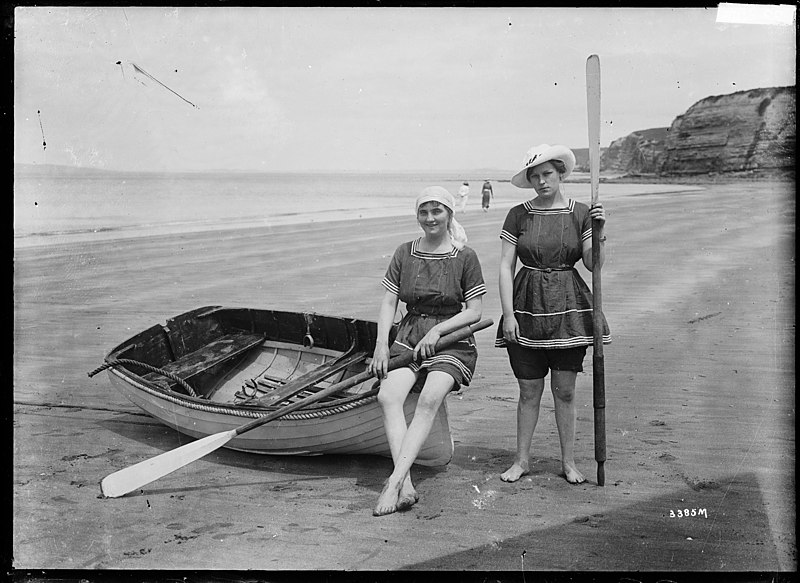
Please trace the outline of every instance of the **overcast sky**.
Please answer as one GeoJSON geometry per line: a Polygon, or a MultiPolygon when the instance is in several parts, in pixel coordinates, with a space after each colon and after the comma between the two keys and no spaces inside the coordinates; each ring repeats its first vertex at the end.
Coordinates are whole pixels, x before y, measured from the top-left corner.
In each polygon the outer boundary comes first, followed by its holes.
{"type": "Polygon", "coordinates": [[[15,12],[15,161],[127,170],[370,171],[516,169],[529,145],[558,142],[574,148],[587,147],[585,61],[593,53],[601,57],[603,146],[636,130],[667,126],[699,99],[747,89],[795,84],[795,27],[716,23],[717,9],[561,8],[306,8],[18,7],[15,12]]]}

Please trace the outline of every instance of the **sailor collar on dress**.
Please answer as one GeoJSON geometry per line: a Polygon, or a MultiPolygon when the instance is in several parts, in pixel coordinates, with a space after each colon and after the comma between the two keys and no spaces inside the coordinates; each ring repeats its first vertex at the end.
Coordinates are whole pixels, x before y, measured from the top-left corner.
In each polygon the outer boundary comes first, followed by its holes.
{"type": "Polygon", "coordinates": [[[544,209],[536,208],[533,204],[533,199],[524,202],[523,205],[528,214],[534,214],[548,215],[559,214],[568,214],[574,212],[575,201],[570,198],[567,202],[567,206],[558,208],[544,209]]]}
{"type": "Polygon", "coordinates": [[[411,255],[418,258],[427,259],[444,259],[458,256],[459,250],[454,246],[452,250],[444,253],[436,253],[426,252],[419,249],[419,245],[420,239],[417,239],[413,241],[412,240],[411,255]]]}

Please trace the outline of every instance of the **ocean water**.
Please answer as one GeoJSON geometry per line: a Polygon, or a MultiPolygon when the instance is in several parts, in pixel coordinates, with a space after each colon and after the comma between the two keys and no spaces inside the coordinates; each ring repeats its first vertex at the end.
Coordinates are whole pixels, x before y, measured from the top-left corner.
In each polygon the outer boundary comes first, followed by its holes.
{"type": "MultiPolygon", "coordinates": [[[[435,184],[446,188],[455,196],[462,181],[469,181],[471,191],[467,209],[480,209],[480,188],[485,178],[491,179],[495,195],[492,207],[508,208],[529,198],[534,191],[519,189],[492,176],[469,176],[440,173],[418,174],[273,174],[219,173],[123,173],[55,167],[16,166],[14,180],[14,247],[197,231],[390,216],[413,215],[413,200],[424,187],[435,184]]],[[[603,185],[604,197],[641,191],[642,185],[603,185]]],[[[568,196],[589,202],[590,190],[587,183],[568,184],[568,196]]]]}
{"type": "MultiPolygon", "coordinates": [[[[255,226],[266,226],[296,222],[338,220],[353,218],[413,214],[413,199],[427,185],[438,184],[455,194],[464,177],[439,174],[348,174],[144,173],[116,173],[87,170],[49,169],[17,168],[14,181],[14,244],[40,243],[54,237],[121,236],[255,226]]],[[[483,179],[472,181],[472,205],[480,205],[478,191],[483,179]]],[[[495,191],[504,190],[503,184],[494,183],[495,191]]],[[[505,183],[510,193],[517,189],[505,183]]]]}

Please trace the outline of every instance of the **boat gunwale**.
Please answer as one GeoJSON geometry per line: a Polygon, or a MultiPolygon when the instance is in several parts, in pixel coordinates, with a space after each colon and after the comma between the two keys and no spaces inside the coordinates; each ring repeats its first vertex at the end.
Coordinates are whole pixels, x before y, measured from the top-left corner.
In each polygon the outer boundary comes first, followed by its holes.
{"type": "MultiPolygon", "coordinates": [[[[208,411],[222,414],[254,419],[274,412],[282,408],[278,405],[266,407],[252,406],[244,406],[227,403],[216,402],[190,396],[153,386],[147,381],[129,371],[122,371],[111,368],[108,373],[114,374],[134,389],[145,392],[153,396],[193,410],[208,411]]],[[[302,407],[286,415],[284,419],[303,419],[309,416],[320,417],[334,414],[340,412],[343,406],[348,409],[357,408],[365,405],[377,398],[378,389],[374,388],[361,394],[351,395],[325,403],[314,403],[306,407],[302,407]]]]}
{"type": "MultiPolygon", "coordinates": [[[[212,316],[220,316],[219,312],[262,312],[270,315],[285,314],[294,314],[326,320],[343,322],[351,333],[358,335],[357,327],[376,323],[366,320],[345,316],[337,316],[312,312],[265,309],[217,305],[201,306],[167,319],[165,324],[155,324],[144,331],[134,335],[115,346],[105,357],[105,363],[113,365],[108,369],[136,389],[157,397],[194,409],[202,410],[211,407],[220,409],[227,413],[243,417],[254,418],[268,414],[280,409],[279,404],[264,407],[256,405],[241,405],[210,400],[202,397],[196,397],[164,387],[145,378],[129,369],[125,363],[113,364],[117,358],[124,358],[124,353],[134,346],[133,342],[144,332],[152,329],[169,327],[171,321],[189,314],[198,319],[205,319],[212,316]]],[[[378,389],[372,388],[362,393],[345,395],[323,403],[314,403],[296,410],[298,413],[331,414],[320,412],[345,406],[353,407],[352,403],[377,395],[378,389]]],[[[310,348],[296,342],[275,338],[265,338],[264,342],[284,345],[303,352],[319,351],[329,355],[342,352],[334,349],[319,347],[310,348]]],[[[244,333],[251,333],[256,331],[238,327],[234,328],[244,333]]],[[[323,390],[312,385],[305,390],[323,390]]]]}
{"type": "MultiPolygon", "coordinates": [[[[360,325],[377,326],[376,322],[360,318],[345,316],[338,316],[314,312],[281,310],[264,308],[262,309],[245,307],[213,305],[196,308],[166,319],[164,324],[158,323],[122,341],[108,352],[105,357],[106,362],[134,347],[132,341],[136,339],[143,333],[158,327],[163,331],[167,329],[171,321],[191,314],[196,320],[202,320],[210,317],[220,312],[230,312],[234,314],[238,312],[263,313],[274,315],[301,315],[305,318],[309,317],[324,320],[338,321],[346,324],[349,330],[358,336],[357,327],[360,325]]],[[[295,346],[300,350],[308,350],[303,344],[278,338],[264,338],[268,341],[295,346]]],[[[252,326],[250,330],[236,326],[237,331],[245,333],[252,333],[256,331],[252,326]]],[[[320,349],[326,352],[342,352],[335,349],[320,349]]]]}

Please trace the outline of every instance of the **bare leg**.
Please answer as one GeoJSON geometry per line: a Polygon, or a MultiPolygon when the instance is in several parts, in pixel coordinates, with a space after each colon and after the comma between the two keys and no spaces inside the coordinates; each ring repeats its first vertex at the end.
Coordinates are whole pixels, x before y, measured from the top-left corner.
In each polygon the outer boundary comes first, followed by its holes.
{"type": "Polygon", "coordinates": [[[508,482],[516,481],[529,472],[529,462],[532,437],[537,424],[540,410],[540,403],[544,388],[544,379],[518,379],[520,394],[517,410],[517,450],[516,459],[513,465],[500,476],[502,480],[508,482]]]}
{"type": "MultiPolygon", "coordinates": [[[[382,382],[378,397],[378,401],[382,408],[384,426],[393,461],[396,466],[400,453],[400,449],[407,430],[404,408],[404,403],[410,390],[417,378],[417,374],[407,368],[391,370],[382,382]]],[[[409,507],[418,500],[418,496],[411,480],[410,471],[406,475],[401,486],[400,497],[403,502],[401,509],[409,507]]]]}
{"type": "Polygon", "coordinates": [[[570,371],[559,371],[553,370],[551,374],[551,389],[554,397],[555,415],[559,436],[562,460],[562,467],[566,480],[573,484],[580,484],[587,479],[577,470],[574,458],[574,449],[576,408],[574,398],[577,373],[570,371]]]}
{"type": "Polygon", "coordinates": [[[413,463],[430,432],[436,414],[442,402],[452,388],[454,380],[449,374],[439,371],[432,371],[428,374],[419,398],[413,419],[403,438],[393,473],[389,477],[372,514],[379,516],[396,511],[401,494],[401,489],[413,463]]]}

